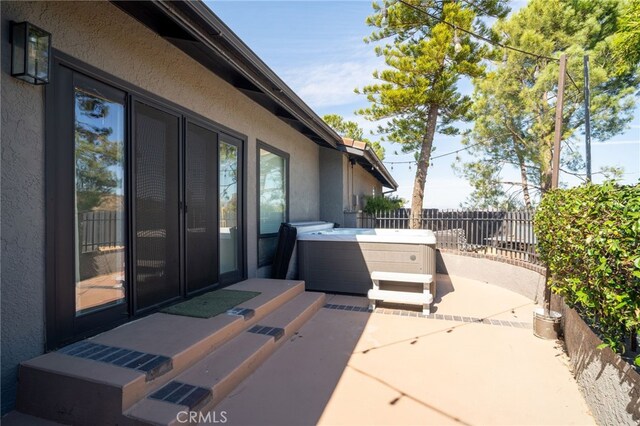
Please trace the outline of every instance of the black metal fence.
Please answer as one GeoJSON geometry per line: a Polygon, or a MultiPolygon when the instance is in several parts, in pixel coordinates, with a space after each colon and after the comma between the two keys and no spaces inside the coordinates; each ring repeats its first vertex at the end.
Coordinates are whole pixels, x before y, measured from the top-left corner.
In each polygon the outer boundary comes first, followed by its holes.
{"type": "MultiPolygon", "coordinates": [[[[87,253],[107,249],[120,248],[124,246],[124,231],[123,212],[114,210],[99,210],[84,212],[78,214],[78,235],[81,253],[87,253]]],[[[220,217],[219,227],[237,227],[237,215],[235,211],[229,211],[220,217]]],[[[206,221],[206,219],[190,216],[191,226],[199,221],[206,221]]]]}
{"type": "MultiPolygon", "coordinates": [[[[536,238],[533,231],[533,220],[534,212],[529,210],[513,211],[481,210],[466,210],[462,209],[454,210],[424,209],[421,216],[422,228],[431,230],[436,234],[438,248],[477,252],[511,258],[539,264],[539,260],[536,251],[536,238]]],[[[404,209],[394,211],[384,212],[362,217],[361,223],[362,227],[369,227],[395,229],[409,229],[410,209],[404,209]]]]}
{"type": "Polygon", "coordinates": [[[123,212],[114,210],[104,210],[100,211],[95,211],[83,212],[78,214],[78,229],[80,244],[80,249],[82,253],[86,253],[96,251],[107,248],[116,248],[124,246],[123,217],[123,212]]]}

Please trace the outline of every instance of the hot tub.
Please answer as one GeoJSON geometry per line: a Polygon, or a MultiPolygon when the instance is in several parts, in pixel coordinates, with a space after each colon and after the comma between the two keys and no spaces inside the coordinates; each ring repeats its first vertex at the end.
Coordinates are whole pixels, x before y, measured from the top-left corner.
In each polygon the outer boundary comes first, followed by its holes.
{"type": "Polygon", "coordinates": [[[337,293],[366,294],[372,285],[370,275],[374,271],[416,273],[432,274],[434,278],[431,291],[435,298],[436,239],[434,233],[428,230],[363,229],[359,228],[338,228],[334,229],[298,234],[298,279],[305,280],[306,289],[337,293]]]}

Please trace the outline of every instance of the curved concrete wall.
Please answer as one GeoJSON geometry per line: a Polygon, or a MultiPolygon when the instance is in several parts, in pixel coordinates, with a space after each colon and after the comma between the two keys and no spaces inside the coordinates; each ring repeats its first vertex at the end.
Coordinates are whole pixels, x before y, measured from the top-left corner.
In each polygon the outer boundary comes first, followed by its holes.
{"type": "Polygon", "coordinates": [[[437,250],[436,269],[438,273],[460,276],[493,284],[515,292],[537,302],[542,300],[545,282],[545,277],[542,273],[516,265],[488,259],[480,256],[474,257],[460,253],[437,250]]]}
{"type": "Polygon", "coordinates": [[[290,219],[294,221],[319,220],[319,147],[169,43],[108,2],[42,2],[1,1],[2,29],[2,286],[2,411],[12,407],[15,394],[17,363],[42,353],[44,349],[44,243],[45,239],[44,182],[44,87],[27,84],[10,77],[9,21],[28,21],[52,33],[53,47],[81,61],[186,108],[247,136],[245,150],[247,169],[247,240],[249,277],[257,274],[256,163],[256,138],[290,154],[290,219]]]}

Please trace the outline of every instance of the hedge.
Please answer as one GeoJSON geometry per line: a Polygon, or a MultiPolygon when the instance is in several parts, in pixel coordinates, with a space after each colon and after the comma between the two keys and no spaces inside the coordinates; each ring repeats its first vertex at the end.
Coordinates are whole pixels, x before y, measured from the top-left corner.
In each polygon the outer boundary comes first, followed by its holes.
{"type": "Polygon", "coordinates": [[[621,353],[630,347],[635,350],[637,329],[640,322],[640,185],[630,186],[619,186],[611,181],[600,185],[591,184],[566,190],[554,190],[545,194],[535,215],[534,226],[538,241],[538,250],[541,258],[550,270],[552,291],[564,297],[567,303],[581,313],[608,346],[621,353]]]}
{"type": "Polygon", "coordinates": [[[366,196],[365,199],[366,203],[363,210],[365,213],[369,213],[373,214],[379,212],[393,211],[398,209],[402,207],[405,201],[398,197],[386,197],[383,195],[378,196],[366,196]]]}

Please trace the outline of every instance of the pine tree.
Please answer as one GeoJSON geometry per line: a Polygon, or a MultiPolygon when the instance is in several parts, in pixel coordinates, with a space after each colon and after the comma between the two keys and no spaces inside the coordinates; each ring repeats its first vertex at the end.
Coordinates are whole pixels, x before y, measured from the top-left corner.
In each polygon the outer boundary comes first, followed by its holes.
{"type": "Polygon", "coordinates": [[[500,174],[503,168],[513,166],[520,172],[520,182],[509,182],[521,189],[509,195],[522,195],[523,204],[530,208],[537,197],[551,188],[552,156],[556,97],[559,67],[557,61],[545,58],[558,58],[562,52],[568,55],[568,70],[577,87],[569,79],[565,89],[561,159],[561,169],[576,174],[584,167],[580,154],[582,138],[577,138],[584,124],[583,93],[583,55],[590,55],[591,121],[592,139],[604,141],[623,130],[632,118],[634,103],[633,95],[638,81],[631,69],[621,70],[612,57],[612,35],[616,32],[621,2],[617,0],[605,0],[587,3],[564,0],[533,0],[508,19],[496,23],[493,28],[494,33],[504,44],[541,55],[537,57],[498,47],[493,49],[494,68],[484,76],[474,80],[475,89],[472,112],[475,117],[474,128],[462,141],[468,145],[475,160],[459,167],[461,174],[469,180],[475,190],[468,205],[485,205],[489,201],[500,204],[513,202],[504,189],[500,174]]]}
{"type": "Polygon", "coordinates": [[[343,137],[349,138],[367,143],[369,144],[380,160],[383,160],[385,156],[385,150],[378,141],[372,141],[364,136],[364,131],[355,121],[346,120],[341,116],[337,114],[327,114],[322,117],[324,121],[343,137]]]}
{"type": "Polygon", "coordinates": [[[472,100],[458,91],[457,83],[463,76],[473,78],[483,75],[484,67],[481,62],[489,50],[462,30],[485,34],[489,31],[480,17],[485,16],[504,17],[508,11],[503,0],[445,1],[432,1],[427,3],[417,0],[403,0],[383,5],[374,4],[374,13],[367,18],[367,24],[377,29],[364,41],[377,44],[375,50],[378,55],[383,57],[388,68],[372,73],[379,82],[355,91],[366,95],[370,106],[357,112],[372,121],[386,120],[378,129],[384,140],[401,144],[403,153],[415,152],[417,164],[411,203],[410,228],[420,228],[426,179],[436,132],[448,135],[459,134],[454,122],[469,119],[468,111],[472,100]]]}

